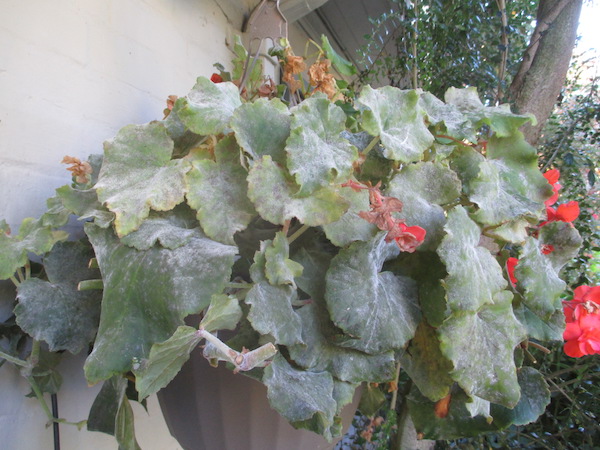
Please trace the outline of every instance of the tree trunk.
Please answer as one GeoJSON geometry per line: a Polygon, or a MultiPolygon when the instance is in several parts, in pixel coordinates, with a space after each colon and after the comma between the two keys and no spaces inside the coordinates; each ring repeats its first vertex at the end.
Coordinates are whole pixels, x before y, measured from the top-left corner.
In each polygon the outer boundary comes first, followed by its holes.
{"type": "Polygon", "coordinates": [[[537,24],[518,71],[509,89],[509,100],[513,105],[516,113],[533,113],[537,119],[537,126],[526,125],[522,130],[529,144],[535,145],[539,138],[544,125],[552,113],[554,106],[562,88],[567,74],[577,34],[577,28],[583,0],[540,0],[537,16],[537,24]]]}

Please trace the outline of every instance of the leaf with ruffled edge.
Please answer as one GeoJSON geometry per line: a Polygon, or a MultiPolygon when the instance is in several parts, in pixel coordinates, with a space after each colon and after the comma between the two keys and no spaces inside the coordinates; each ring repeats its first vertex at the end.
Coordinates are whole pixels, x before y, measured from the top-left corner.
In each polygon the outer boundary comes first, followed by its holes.
{"type": "Polygon", "coordinates": [[[385,195],[399,199],[403,204],[402,210],[394,216],[404,220],[408,226],[419,226],[427,231],[424,242],[418,247],[421,251],[436,247],[443,236],[443,229],[446,219],[442,205],[455,201],[461,194],[461,183],[454,171],[439,163],[425,162],[408,165],[393,177],[386,191],[385,195]]]}
{"type": "Polygon", "coordinates": [[[255,284],[246,295],[245,302],[251,306],[248,315],[248,319],[252,324],[254,329],[264,335],[272,335],[275,339],[275,343],[283,345],[290,345],[302,343],[301,331],[302,325],[299,317],[292,307],[292,303],[297,299],[297,290],[289,284],[283,285],[271,285],[265,275],[265,250],[272,245],[272,241],[263,241],[261,245],[261,251],[255,253],[254,262],[250,269],[251,277],[255,284]]]}
{"type": "Polygon", "coordinates": [[[405,370],[415,385],[419,388],[420,392],[431,400],[436,401],[442,399],[450,392],[450,388],[455,381],[448,374],[453,368],[451,362],[442,355],[440,348],[440,343],[434,328],[430,326],[425,322],[421,322],[418,327],[414,336],[405,352],[401,352],[400,361],[401,367],[405,370]]]}
{"type": "Polygon", "coordinates": [[[78,216],[79,220],[83,220],[93,218],[95,224],[103,228],[107,227],[115,220],[115,214],[109,211],[100,203],[95,189],[83,190],[78,190],[66,185],[56,190],[57,195],[63,205],[69,212],[78,216]]]}
{"type": "Polygon", "coordinates": [[[532,311],[522,302],[514,310],[515,315],[520,322],[524,326],[529,337],[543,342],[554,341],[563,341],[563,334],[565,327],[565,317],[562,310],[557,310],[548,318],[542,319],[532,311]]]}
{"type": "Polygon", "coordinates": [[[196,347],[203,338],[198,334],[198,330],[188,326],[180,326],[171,337],[163,342],[153,344],[147,359],[134,363],[133,368],[133,372],[136,377],[136,388],[139,394],[140,401],[157,392],[170,383],[180,370],[183,365],[189,358],[190,354],[196,347]]]}
{"type": "Polygon", "coordinates": [[[12,236],[8,234],[9,228],[5,221],[0,221],[0,280],[7,279],[14,275],[17,269],[24,266],[28,261],[28,252],[38,255],[42,255],[50,250],[56,242],[66,239],[67,233],[60,231],[52,231],[50,227],[43,224],[41,220],[36,220],[32,218],[27,218],[22,221],[17,236],[12,236]]]}
{"type": "Polygon", "coordinates": [[[183,201],[186,188],[184,176],[189,169],[188,163],[183,160],[171,160],[173,149],[173,142],[162,123],[153,122],[145,125],[130,125],[122,128],[114,139],[104,144],[105,154],[100,176],[96,186],[98,198],[110,210],[116,214],[115,227],[118,236],[122,237],[137,229],[148,215],[151,208],[158,211],[167,211],[183,201]]]}
{"type": "Polygon", "coordinates": [[[425,123],[423,110],[418,106],[419,94],[415,91],[403,91],[394,87],[386,86],[375,90],[367,85],[362,91],[358,99],[357,104],[362,111],[362,127],[373,136],[380,136],[384,149],[383,153],[386,158],[406,163],[421,160],[423,153],[434,143],[434,137],[429,131],[425,123]]]}
{"type": "Polygon", "coordinates": [[[92,342],[97,331],[100,314],[101,292],[93,290],[78,291],[78,283],[84,280],[100,278],[98,270],[88,269],[88,264],[94,254],[90,246],[79,242],[66,242],[56,244],[50,253],[44,259],[44,267],[49,281],[31,278],[20,284],[18,288],[18,304],[15,309],[17,323],[23,330],[36,339],[46,341],[51,351],[66,350],[74,354],[78,353],[92,342]]]}
{"type": "Polygon", "coordinates": [[[327,339],[334,336],[336,332],[329,319],[328,313],[321,300],[313,299],[312,303],[301,308],[298,312],[302,322],[302,338],[305,345],[296,345],[288,348],[292,361],[312,372],[329,371],[335,378],[345,381],[359,383],[363,381],[374,382],[384,382],[394,378],[394,356],[392,351],[377,355],[370,355],[354,350],[338,346],[327,339]]]}
{"type": "Polygon", "coordinates": [[[514,134],[523,125],[530,121],[535,126],[536,120],[532,114],[518,115],[511,112],[510,105],[506,104],[494,107],[485,107],[479,98],[476,87],[471,87],[462,89],[451,87],[445,92],[445,99],[446,103],[456,106],[460,111],[467,115],[476,127],[487,125],[500,137],[508,137],[514,134]]]}
{"type": "MultiPolygon", "coordinates": [[[[334,380],[329,372],[310,372],[293,368],[279,353],[264,371],[263,382],[267,387],[267,395],[271,406],[292,424],[312,420],[311,427],[315,432],[320,432],[328,440],[332,439],[330,428],[333,424],[337,409],[337,403],[333,396],[334,386],[334,380]]],[[[301,428],[307,428],[305,423],[301,428]]]]}
{"type": "Polygon", "coordinates": [[[235,110],[231,125],[238,143],[254,160],[260,160],[263,155],[270,155],[274,161],[280,164],[285,164],[286,155],[285,150],[286,141],[290,134],[290,113],[288,107],[278,99],[260,99],[253,102],[244,104],[235,110]]]}
{"type": "Polygon", "coordinates": [[[359,216],[358,213],[362,211],[369,211],[370,207],[369,198],[369,194],[367,190],[362,190],[357,192],[350,188],[344,188],[339,191],[342,196],[350,205],[350,206],[340,219],[334,222],[324,225],[323,228],[328,239],[335,245],[339,247],[344,247],[355,241],[366,241],[372,239],[378,230],[377,227],[359,216]]]}
{"type": "Polygon", "coordinates": [[[239,149],[233,137],[226,137],[218,143],[215,149],[216,162],[208,159],[192,161],[193,169],[187,173],[186,178],[189,188],[187,195],[187,201],[190,206],[197,210],[197,217],[205,233],[213,239],[230,245],[234,244],[233,234],[246,228],[256,213],[247,195],[248,185],[246,181],[247,172],[239,163],[239,149]]]}
{"type": "Polygon", "coordinates": [[[397,276],[390,272],[380,272],[384,262],[398,254],[397,246],[384,242],[385,233],[380,233],[369,242],[356,242],[341,251],[333,259],[327,273],[326,296],[327,305],[332,321],[350,337],[341,344],[370,354],[376,354],[403,347],[413,336],[421,316],[418,304],[416,285],[413,279],[397,276]]]}
{"type": "Polygon", "coordinates": [[[340,194],[332,188],[322,188],[305,197],[298,197],[298,186],[284,169],[279,166],[267,155],[253,165],[248,176],[248,195],[262,218],[272,223],[283,225],[285,221],[296,217],[301,223],[311,226],[318,226],[333,222],[339,219],[348,208],[348,204],[340,194]]]}
{"type": "Polygon", "coordinates": [[[477,311],[481,305],[493,303],[495,295],[507,287],[507,282],[503,276],[502,269],[497,261],[486,248],[479,246],[481,231],[478,225],[470,219],[465,209],[461,206],[457,206],[448,212],[447,222],[444,228],[447,234],[443,239],[437,251],[447,268],[448,276],[445,280],[448,304],[453,311],[477,311]]]}
{"type": "Polygon", "coordinates": [[[545,257],[550,261],[557,272],[567,263],[577,256],[582,243],[582,238],[576,228],[570,223],[559,221],[547,223],[540,228],[539,235],[540,246],[548,246],[552,251],[545,257]]]}
{"type": "Polygon", "coordinates": [[[560,297],[566,287],[566,283],[560,279],[551,262],[545,255],[543,255],[538,247],[538,241],[533,238],[528,238],[524,245],[520,255],[518,264],[515,270],[515,275],[518,281],[518,287],[523,293],[523,301],[529,309],[543,320],[547,319],[558,310],[562,310],[562,305],[560,297]]]}
{"type": "Polygon", "coordinates": [[[292,110],[291,133],[286,145],[288,169],[300,186],[299,195],[306,195],[314,192],[333,183],[346,181],[352,174],[354,161],[358,158],[358,150],[340,135],[345,129],[346,116],[342,109],[331,102],[325,97],[315,96],[306,100],[292,110]]]}
{"type": "Polygon", "coordinates": [[[241,104],[238,87],[231,82],[215,83],[204,77],[198,77],[195,85],[186,97],[179,98],[176,102],[173,111],[185,125],[193,132],[200,135],[216,135],[222,133],[228,128],[234,112],[241,104]]]}
{"type": "Polygon", "coordinates": [[[94,348],[84,366],[87,382],[94,383],[131,369],[133,358],[143,359],[147,357],[152,344],[167,340],[183,322],[183,318],[190,314],[198,313],[208,306],[212,295],[221,292],[229,278],[237,249],[208,239],[198,229],[195,236],[184,245],[173,250],[157,246],[141,251],[122,244],[110,229],[104,230],[90,224],[85,225],[86,232],[94,248],[104,282],[102,309],[99,329],[94,348]]]}
{"type": "Polygon", "coordinates": [[[451,375],[468,394],[477,396],[489,401],[511,408],[518,402],[520,394],[513,354],[516,346],[525,339],[524,329],[514,316],[511,303],[512,295],[509,291],[502,291],[495,296],[493,305],[483,305],[477,312],[465,311],[458,311],[448,318],[438,330],[442,353],[455,365],[451,375]]]}
{"type": "Polygon", "coordinates": [[[543,202],[552,195],[552,188],[537,167],[537,151],[524,140],[522,133],[516,132],[512,136],[505,138],[499,138],[493,137],[488,140],[487,151],[487,160],[480,163],[478,176],[469,182],[470,199],[478,205],[479,209],[474,216],[476,220],[485,225],[498,225],[523,218],[536,221],[540,218],[544,208],[543,202]]]}

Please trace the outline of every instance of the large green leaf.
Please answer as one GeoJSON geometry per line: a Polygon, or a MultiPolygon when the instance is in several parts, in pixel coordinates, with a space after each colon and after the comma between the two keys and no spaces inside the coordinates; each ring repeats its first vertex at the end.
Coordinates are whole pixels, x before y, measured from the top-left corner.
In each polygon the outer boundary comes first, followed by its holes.
{"type": "Polygon", "coordinates": [[[327,57],[332,63],[334,67],[340,74],[345,76],[350,77],[357,74],[357,70],[355,66],[349,61],[340,56],[333,48],[330,43],[327,37],[323,34],[321,37],[321,45],[327,57]]]}
{"type": "Polygon", "coordinates": [[[448,212],[447,223],[445,227],[447,234],[442,241],[437,251],[447,268],[448,276],[445,281],[449,307],[455,311],[477,311],[482,304],[494,303],[494,298],[496,294],[506,288],[507,282],[503,276],[502,269],[497,261],[486,248],[479,245],[481,232],[476,223],[471,220],[462,206],[457,206],[448,212]]]}
{"type": "Polygon", "coordinates": [[[14,275],[17,269],[24,266],[28,261],[28,251],[37,255],[42,255],[50,250],[55,243],[66,238],[66,233],[62,232],[54,232],[40,221],[32,218],[27,218],[22,221],[17,236],[10,236],[8,227],[4,221],[0,221],[0,280],[7,279],[14,275]]]}
{"type": "Polygon", "coordinates": [[[298,197],[298,187],[291,177],[267,155],[253,165],[248,176],[248,194],[262,218],[274,224],[283,224],[294,217],[304,224],[315,226],[323,225],[338,220],[347,209],[349,205],[340,194],[332,188],[323,188],[316,191],[307,197],[298,197]]]}
{"type": "Polygon", "coordinates": [[[246,194],[248,187],[246,180],[247,171],[239,163],[239,149],[233,137],[227,137],[219,142],[215,149],[216,162],[208,159],[193,161],[193,169],[185,176],[190,188],[187,197],[188,204],[197,211],[197,217],[205,233],[213,239],[228,244],[234,244],[233,236],[236,232],[244,230],[256,213],[252,204],[246,194]]]}
{"type": "Polygon", "coordinates": [[[367,190],[362,190],[357,192],[350,188],[340,189],[340,193],[350,205],[349,209],[344,213],[340,219],[334,222],[324,225],[323,228],[328,239],[336,246],[343,247],[355,241],[366,241],[371,239],[377,231],[377,227],[373,224],[360,217],[358,213],[362,211],[369,211],[370,206],[369,199],[369,194],[367,190]]]}
{"type": "Polygon", "coordinates": [[[302,322],[302,333],[303,345],[295,345],[288,348],[292,360],[297,364],[313,372],[328,371],[339,380],[358,383],[363,381],[376,382],[386,382],[394,377],[394,356],[392,351],[378,355],[370,355],[354,350],[335,345],[328,339],[336,335],[336,330],[330,322],[328,314],[321,300],[313,299],[312,303],[301,308],[298,312],[302,322]]]}
{"type": "Polygon", "coordinates": [[[263,382],[267,387],[267,393],[270,405],[291,423],[300,422],[316,419],[313,427],[324,434],[324,437],[330,440],[332,436],[329,429],[334,423],[334,419],[337,409],[337,403],[333,396],[334,386],[334,380],[329,372],[310,372],[293,368],[279,353],[264,371],[263,382]]]}
{"type": "Polygon", "coordinates": [[[513,354],[515,348],[525,337],[524,330],[513,314],[511,303],[512,296],[507,290],[496,295],[495,304],[482,306],[478,312],[464,311],[457,311],[438,329],[442,353],[455,365],[451,375],[467,393],[510,408],[518,402],[520,394],[513,354]]]}
{"type": "Polygon", "coordinates": [[[286,141],[290,134],[290,113],[288,107],[278,99],[260,99],[253,102],[243,104],[235,111],[232,121],[232,128],[238,143],[254,160],[258,160],[265,155],[270,155],[275,162],[284,165],[286,157],[285,148],[286,141]]]}
{"type": "Polygon", "coordinates": [[[380,136],[384,149],[384,157],[406,163],[420,160],[424,152],[433,144],[434,138],[425,124],[423,110],[418,106],[419,94],[415,91],[403,91],[391,86],[386,86],[375,90],[367,85],[362,91],[357,102],[362,111],[362,127],[373,136],[380,136]]]}
{"type": "Polygon", "coordinates": [[[203,338],[198,334],[198,330],[188,326],[180,326],[170,338],[165,341],[152,345],[148,358],[140,361],[133,365],[133,371],[136,377],[136,388],[139,393],[140,400],[157,392],[168,384],[177,374],[183,365],[189,358],[191,352],[203,338]]]}
{"type": "Polygon", "coordinates": [[[110,230],[104,230],[86,223],[86,232],[94,247],[104,282],[104,290],[100,325],[93,352],[89,356],[84,367],[88,381],[94,383],[131,369],[133,358],[143,359],[147,357],[152,344],[168,339],[182,323],[185,316],[198,312],[207,307],[213,294],[222,292],[225,282],[229,280],[236,248],[215,242],[207,238],[198,230],[193,238],[185,245],[173,250],[155,246],[143,251],[123,245],[110,230]]]}
{"type": "Polygon", "coordinates": [[[538,247],[538,240],[530,237],[526,241],[521,253],[517,267],[515,269],[515,275],[518,281],[518,286],[523,292],[523,301],[527,308],[543,320],[549,319],[551,315],[557,311],[562,309],[561,296],[566,287],[566,283],[560,279],[552,264],[551,260],[544,255],[538,247]]]}
{"type": "Polygon", "coordinates": [[[450,392],[450,388],[455,381],[448,374],[453,368],[451,362],[441,353],[439,340],[434,329],[425,322],[421,322],[418,327],[414,336],[405,352],[401,352],[400,362],[401,366],[410,377],[414,384],[419,388],[420,392],[431,400],[436,401],[442,399],[450,392]]]}
{"type": "Polygon", "coordinates": [[[31,278],[20,284],[18,290],[18,304],[15,310],[17,324],[35,339],[47,341],[50,351],[67,350],[74,354],[84,349],[92,342],[97,331],[100,314],[101,292],[92,290],[78,291],[78,283],[83,280],[99,278],[99,270],[88,269],[88,264],[94,254],[90,246],[80,242],[66,242],[56,244],[52,250],[44,260],[44,268],[48,278],[48,282],[37,278],[31,278]]]}
{"type": "Polygon", "coordinates": [[[167,211],[183,201],[186,189],[184,175],[190,169],[186,160],[171,160],[173,149],[173,142],[162,123],[153,122],[145,125],[130,125],[122,128],[114,139],[105,143],[105,156],[96,189],[99,200],[107,206],[116,215],[115,228],[119,236],[123,236],[137,229],[148,215],[151,208],[158,211],[167,211]]]}
{"type": "Polygon", "coordinates": [[[289,284],[279,285],[270,284],[265,274],[265,266],[266,262],[265,253],[266,249],[272,245],[272,241],[261,242],[261,251],[255,254],[254,263],[249,271],[255,284],[246,295],[245,302],[251,306],[248,315],[248,319],[252,324],[255,330],[264,335],[273,335],[277,344],[290,345],[302,343],[301,331],[302,325],[299,317],[292,307],[292,303],[297,299],[297,290],[289,284]]]}
{"type": "Polygon", "coordinates": [[[425,239],[419,250],[426,250],[437,245],[443,236],[443,228],[446,221],[445,213],[441,206],[454,201],[461,195],[461,183],[455,172],[440,163],[424,162],[408,165],[393,177],[385,194],[397,198],[403,203],[402,211],[395,216],[405,221],[408,226],[418,225],[427,231],[425,239]]]}
{"type": "Polygon", "coordinates": [[[308,99],[292,110],[291,133],[287,141],[286,150],[288,156],[287,165],[300,187],[299,195],[307,195],[332,183],[345,181],[349,179],[353,170],[353,163],[358,157],[357,149],[339,134],[345,130],[346,115],[341,108],[330,102],[327,98],[316,96],[308,99]]]}
{"type": "Polygon", "coordinates": [[[386,243],[383,232],[368,242],[356,242],[341,251],[333,259],[327,274],[326,298],[327,306],[334,324],[350,336],[342,345],[372,354],[380,353],[403,347],[413,336],[420,318],[420,311],[418,305],[416,285],[413,279],[397,276],[390,272],[380,272],[383,264],[386,260],[397,255],[399,251],[395,245],[386,243]]]}
{"type": "Polygon", "coordinates": [[[177,100],[173,111],[185,125],[193,132],[200,135],[214,135],[222,133],[228,128],[235,109],[241,105],[238,87],[231,82],[215,83],[204,77],[198,77],[195,85],[187,96],[177,100]]]}
{"type": "Polygon", "coordinates": [[[516,132],[512,136],[505,138],[490,137],[487,146],[487,160],[480,163],[478,176],[469,182],[470,199],[479,206],[479,210],[475,215],[476,220],[486,225],[499,225],[505,222],[521,218],[538,220],[544,208],[543,202],[552,194],[552,188],[537,167],[537,151],[524,140],[522,133],[516,132]]]}

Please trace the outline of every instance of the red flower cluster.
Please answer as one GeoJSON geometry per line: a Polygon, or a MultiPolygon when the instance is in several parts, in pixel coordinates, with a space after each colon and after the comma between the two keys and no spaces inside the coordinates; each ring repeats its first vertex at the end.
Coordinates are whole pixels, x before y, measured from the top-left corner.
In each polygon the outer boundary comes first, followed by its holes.
{"type": "Polygon", "coordinates": [[[408,226],[400,219],[396,219],[392,217],[392,212],[400,212],[403,206],[402,202],[396,198],[383,196],[379,189],[380,184],[374,186],[366,186],[351,180],[341,186],[344,187],[349,187],[356,191],[369,189],[370,211],[363,211],[359,212],[359,216],[369,222],[374,224],[380,229],[388,232],[385,238],[386,242],[390,242],[395,241],[399,248],[403,251],[412,253],[424,240],[426,234],[426,230],[418,226],[408,226]]]}
{"type": "Polygon", "coordinates": [[[596,286],[592,287],[584,285],[575,289],[574,294],[574,298],[568,302],[564,302],[564,312],[567,324],[562,338],[565,340],[564,350],[567,355],[573,357],[581,357],[585,355],[600,354],[600,286],[596,286]]]}
{"type": "Polygon", "coordinates": [[[549,222],[560,221],[571,223],[579,216],[580,211],[578,202],[574,201],[571,201],[565,204],[562,204],[555,208],[551,207],[557,202],[559,195],[558,191],[560,190],[561,186],[558,182],[561,173],[556,169],[553,169],[546,172],[544,176],[551,185],[552,185],[554,194],[549,199],[545,201],[547,217],[547,220],[541,223],[540,227],[549,222]]]}

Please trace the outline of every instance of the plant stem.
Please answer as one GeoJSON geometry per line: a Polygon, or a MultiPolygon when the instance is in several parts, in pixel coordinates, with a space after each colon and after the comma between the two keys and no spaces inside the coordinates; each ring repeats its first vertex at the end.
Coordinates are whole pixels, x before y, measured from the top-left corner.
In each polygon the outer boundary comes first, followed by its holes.
{"type": "Polygon", "coordinates": [[[390,409],[395,411],[396,407],[398,388],[398,384],[400,372],[400,364],[398,361],[396,364],[396,371],[394,381],[396,389],[394,390],[392,394],[392,398],[390,404],[390,409]]]}
{"type": "Polygon", "coordinates": [[[251,289],[254,285],[253,283],[233,282],[226,282],[224,286],[225,288],[240,289],[251,289]]]}
{"type": "Polygon", "coordinates": [[[308,225],[304,224],[295,232],[288,238],[288,244],[291,244],[307,230],[310,228],[308,225]]]}
{"type": "Polygon", "coordinates": [[[541,351],[546,354],[550,354],[551,352],[549,349],[541,345],[534,342],[529,341],[528,340],[527,345],[537,349],[541,351]]]}
{"type": "Polygon", "coordinates": [[[371,150],[377,145],[381,137],[377,136],[375,137],[374,137],[362,153],[362,156],[366,158],[366,157],[371,150]]]}
{"type": "Polygon", "coordinates": [[[2,351],[0,351],[0,358],[4,359],[7,361],[19,366],[23,367],[27,367],[29,364],[28,362],[16,357],[10,355],[2,351]]]}
{"type": "Polygon", "coordinates": [[[84,280],[80,282],[79,283],[77,287],[78,292],[79,291],[92,290],[103,290],[103,280],[101,279],[98,279],[94,280],[84,280]]]}
{"type": "Polygon", "coordinates": [[[10,275],[10,279],[17,288],[20,284],[21,284],[14,276],[13,274],[11,277],[10,275]]]}
{"type": "Polygon", "coordinates": [[[40,403],[43,410],[48,418],[49,422],[53,423],[57,420],[52,414],[48,406],[41,390],[38,385],[33,376],[29,376],[27,379],[36,397],[40,403]]]}

